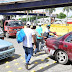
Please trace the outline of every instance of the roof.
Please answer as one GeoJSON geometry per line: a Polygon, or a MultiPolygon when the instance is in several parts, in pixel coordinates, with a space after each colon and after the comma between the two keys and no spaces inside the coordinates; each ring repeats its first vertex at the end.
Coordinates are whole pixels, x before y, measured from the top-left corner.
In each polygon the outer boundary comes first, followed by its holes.
{"type": "Polygon", "coordinates": [[[23,0],[21,1],[17,1],[4,3],[0,3],[0,12],[4,12],[15,11],[22,11],[27,10],[40,9],[50,8],[63,7],[68,6],[72,6],[72,0],[23,0]]]}

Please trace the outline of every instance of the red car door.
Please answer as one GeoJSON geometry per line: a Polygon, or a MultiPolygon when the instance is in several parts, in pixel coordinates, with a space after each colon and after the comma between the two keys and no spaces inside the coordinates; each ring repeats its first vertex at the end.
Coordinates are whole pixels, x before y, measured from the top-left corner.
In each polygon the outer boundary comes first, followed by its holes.
{"type": "Polygon", "coordinates": [[[69,59],[72,60],[72,34],[70,35],[66,38],[63,46],[65,47],[63,48],[66,48],[69,59]]]}

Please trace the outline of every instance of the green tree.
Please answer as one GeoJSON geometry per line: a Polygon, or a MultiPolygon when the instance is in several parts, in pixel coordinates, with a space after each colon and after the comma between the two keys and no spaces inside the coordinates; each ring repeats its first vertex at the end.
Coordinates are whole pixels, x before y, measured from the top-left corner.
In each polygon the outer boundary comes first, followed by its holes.
{"type": "Polygon", "coordinates": [[[61,19],[66,18],[66,14],[65,14],[61,12],[57,17],[61,19]]]}
{"type": "MultiPolygon", "coordinates": [[[[67,11],[67,21],[68,19],[68,14],[71,9],[72,11],[72,6],[67,6],[69,7],[65,7],[63,8],[63,12],[66,11],[67,11]]],[[[67,26],[67,23],[66,24],[67,26]]]]}

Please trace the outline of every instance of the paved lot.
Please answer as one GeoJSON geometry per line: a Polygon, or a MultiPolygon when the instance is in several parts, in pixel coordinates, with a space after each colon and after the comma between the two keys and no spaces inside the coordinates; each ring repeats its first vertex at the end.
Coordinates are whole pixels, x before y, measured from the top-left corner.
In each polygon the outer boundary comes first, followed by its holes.
{"type": "Polygon", "coordinates": [[[13,56],[10,58],[5,59],[0,61],[0,72],[72,72],[72,62],[69,63],[65,65],[62,65],[55,62],[57,61],[53,60],[53,58],[49,56],[49,55],[44,53],[44,51],[42,51],[38,53],[34,56],[32,57],[31,62],[30,60],[31,65],[29,65],[29,70],[26,70],[24,65],[25,63],[24,51],[22,47],[22,43],[20,44],[17,43],[15,38],[5,38],[5,40],[6,40],[13,43],[14,46],[16,51],[15,52],[14,56],[13,56]]]}

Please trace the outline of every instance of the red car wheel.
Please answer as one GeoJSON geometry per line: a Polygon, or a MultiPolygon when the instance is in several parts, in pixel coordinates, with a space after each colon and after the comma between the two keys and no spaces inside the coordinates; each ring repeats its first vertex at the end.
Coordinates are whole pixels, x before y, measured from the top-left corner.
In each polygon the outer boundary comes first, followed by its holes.
{"type": "Polygon", "coordinates": [[[61,50],[57,51],[55,54],[55,58],[58,62],[62,64],[66,64],[68,61],[68,55],[66,54],[67,53],[61,50]]]}

